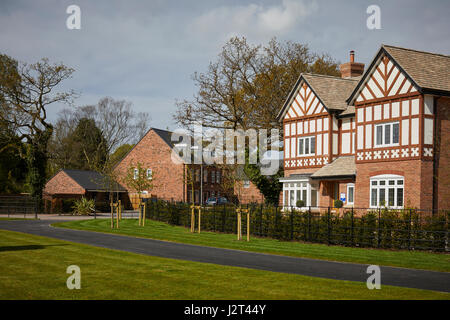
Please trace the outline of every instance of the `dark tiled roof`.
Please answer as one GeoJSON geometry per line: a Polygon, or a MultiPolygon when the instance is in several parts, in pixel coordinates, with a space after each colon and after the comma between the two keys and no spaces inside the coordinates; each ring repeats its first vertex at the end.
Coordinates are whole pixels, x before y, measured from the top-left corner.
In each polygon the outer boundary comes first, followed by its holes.
{"type": "Polygon", "coordinates": [[[450,92],[450,56],[439,54],[414,50],[387,45],[383,45],[383,47],[386,51],[412,79],[416,84],[422,88],[427,89],[450,92]]]}
{"type": "MultiPolygon", "coordinates": [[[[62,171],[64,172],[83,188],[86,190],[107,190],[106,177],[99,173],[95,171],[76,170],[70,169],[63,169],[62,171]]],[[[124,187],[117,183],[118,188],[114,191],[127,191],[124,187]]]]}
{"type": "Polygon", "coordinates": [[[173,144],[171,140],[171,137],[173,133],[169,131],[155,128],[151,128],[150,130],[153,130],[157,135],[161,137],[161,138],[169,147],[173,148],[173,144]]]}

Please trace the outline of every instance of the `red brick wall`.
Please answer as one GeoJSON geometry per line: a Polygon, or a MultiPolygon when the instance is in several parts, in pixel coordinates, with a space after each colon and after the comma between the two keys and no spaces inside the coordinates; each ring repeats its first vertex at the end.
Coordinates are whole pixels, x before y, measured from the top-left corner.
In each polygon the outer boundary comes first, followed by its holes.
{"type": "MultiPolygon", "coordinates": [[[[151,129],[146,135],[115,168],[115,172],[121,177],[121,182],[125,188],[129,188],[123,179],[126,177],[126,173],[129,166],[134,165],[140,162],[145,169],[149,168],[152,169],[154,180],[153,185],[153,189],[148,191],[149,195],[156,196],[163,199],[178,201],[184,201],[184,195],[183,173],[184,167],[182,163],[174,163],[171,159],[171,155],[172,149],[151,129]]],[[[130,189],[131,197],[133,192],[130,189]]]]}
{"type": "Polygon", "coordinates": [[[436,121],[437,136],[434,141],[435,145],[434,149],[436,165],[436,182],[435,186],[436,200],[435,205],[437,209],[450,209],[450,98],[444,97],[439,97],[436,101],[436,107],[435,109],[437,114],[436,121]]]}
{"type": "Polygon", "coordinates": [[[380,165],[380,163],[359,163],[356,165],[357,171],[355,187],[355,207],[366,208],[370,208],[370,177],[385,174],[395,174],[404,176],[404,205],[428,210],[432,208],[432,161],[410,160],[406,161],[384,162],[380,165]]]}
{"type": "Polygon", "coordinates": [[[85,195],[85,190],[63,171],[61,171],[58,173],[46,183],[43,192],[46,198],[55,194],[65,194],[70,195],[68,194],[85,195]]]}
{"type": "Polygon", "coordinates": [[[257,187],[251,182],[250,181],[250,185],[248,188],[244,188],[242,184],[243,183],[238,184],[235,189],[236,189],[235,194],[240,194],[240,201],[242,204],[253,203],[263,203],[264,201],[264,197],[257,187]]]}

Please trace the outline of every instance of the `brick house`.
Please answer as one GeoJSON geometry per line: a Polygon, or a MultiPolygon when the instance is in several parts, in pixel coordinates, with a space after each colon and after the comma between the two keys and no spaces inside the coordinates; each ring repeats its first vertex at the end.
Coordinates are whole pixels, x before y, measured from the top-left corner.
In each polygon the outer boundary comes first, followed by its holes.
{"type": "MultiPolygon", "coordinates": [[[[61,208],[63,200],[74,199],[79,199],[82,197],[95,200],[96,205],[109,203],[110,190],[106,182],[107,180],[104,176],[99,173],[94,171],[76,170],[62,169],[53,176],[46,184],[43,191],[43,198],[45,201],[45,212],[53,212],[57,208],[61,208]]],[[[126,206],[128,202],[128,198],[126,195],[126,190],[119,184],[115,184],[113,188],[115,196],[115,201],[118,197],[126,206]]]]}
{"type": "MultiPolygon", "coordinates": [[[[160,199],[187,202],[192,202],[193,198],[195,203],[206,202],[209,197],[226,196],[230,201],[233,197],[233,192],[224,187],[223,180],[223,170],[215,165],[197,164],[186,164],[181,159],[176,157],[173,160],[173,149],[176,144],[171,140],[172,132],[155,128],[151,128],[146,134],[115,167],[115,171],[119,177],[125,177],[128,167],[136,165],[139,161],[147,171],[150,177],[154,174],[154,182],[152,190],[146,190],[144,197],[156,197],[160,199]]],[[[121,179],[121,183],[129,190],[129,195],[132,202],[136,203],[137,194],[131,192],[125,182],[121,179]]],[[[252,185],[252,189],[256,188],[252,185]]]]}
{"type": "Polygon", "coordinates": [[[397,208],[410,206],[428,210],[450,208],[450,56],[382,45],[365,72],[363,64],[354,62],[354,52],[350,53],[350,62],[341,65],[341,78],[320,75],[302,74],[292,90],[278,116],[284,127],[284,163],[285,177],[279,180],[283,183],[283,205],[296,206],[297,200],[303,200],[306,206],[331,206],[335,199],[344,198],[344,205],[364,208],[386,206],[397,208]]]}

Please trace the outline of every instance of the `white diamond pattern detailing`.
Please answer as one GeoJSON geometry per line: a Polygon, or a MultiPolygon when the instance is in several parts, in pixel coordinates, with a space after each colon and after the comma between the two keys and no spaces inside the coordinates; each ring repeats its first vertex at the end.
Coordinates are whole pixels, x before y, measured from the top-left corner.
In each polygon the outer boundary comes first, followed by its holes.
{"type": "Polygon", "coordinates": [[[411,148],[411,157],[418,156],[419,156],[419,148],[417,147],[415,148],[411,148]]]}
{"type": "Polygon", "coordinates": [[[363,152],[358,152],[357,155],[357,160],[363,160],[364,159],[364,155],[363,152]]]}
{"type": "Polygon", "coordinates": [[[399,158],[399,151],[401,150],[397,149],[395,150],[391,150],[391,157],[394,158],[399,158]]]}
{"type": "Polygon", "coordinates": [[[374,151],[374,159],[381,159],[381,151],[374,151]]]}
{"type": "Polygon", "coordinates": [[[431,148],[424,148],[424,156],[431,156],[429,157],[433,156],[433,149],[431,148]]]}
{"type": "Polygon", "coordinates": [[[365,155],[365,160],[372,160],[372,152],[366,152],[365,155]]]}
{"type": "Polygon", "coordinates": [[[402,151],[401,157],[403,158],[404,157],[409,157],[409,149],[408,148],[400,150],[402,151]]]}

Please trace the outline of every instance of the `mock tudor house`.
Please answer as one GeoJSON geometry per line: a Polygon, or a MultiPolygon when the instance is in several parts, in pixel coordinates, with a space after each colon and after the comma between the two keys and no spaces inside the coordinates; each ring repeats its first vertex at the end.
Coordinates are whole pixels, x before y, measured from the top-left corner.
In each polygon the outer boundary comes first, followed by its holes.
{"type": "MultiPolygon", "coordinates": [[[[125,177],[128,168],[140,162],[147,172],[149,179],[154,175],[154,181],[152,190],[146,190],[144,197],[155,197],[160,199],[187,202],[192,202],[193,198],[195,203],[205,203],[209,197],[216,197],[223,196],[232,201],[233,191],[225,190],[223,182],[224,177],[222,169],[214,165],[198,164],[185,164],[180,157],[173,159],[173,150],[177,143],[174,143],[171,138],[172,132],[155,128],[151,128],[145,135],[116,166],[114,170],[119,177],[125,177]]],[[[262,197],[254,185],[250,182],[244,181],[243,187],[246,195],[240,202],[247,202],[260,201],[262,197]]],[[[137,205],[137,196],[127,185],[123,178],[120,183],[127,189],[131,201],[136,208],[137,205]]]]}
{"type": "Polygon", "coordinates": [[[449,209],[450,203],[450,56],[418,51],[383,44],[364,73],[364,64],[354,62],[354,51],[350,52],[350,61],[340,66],[341,78],[321,75],[302,74],[299,78],[278,115],[284,129],[284,167],[285,177],[279,180],[283,183],[283,205],[296,207],[297,200],[303,200],[306,206],[319,207],[332,206],[335,199],[342,199],[345,205],[357,208],[375,208],[385,206],[396,208],[412,207],[428,210],[449,209]]]}

